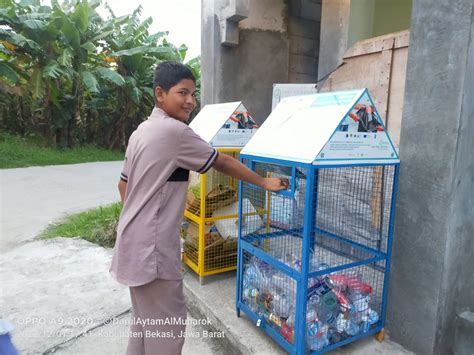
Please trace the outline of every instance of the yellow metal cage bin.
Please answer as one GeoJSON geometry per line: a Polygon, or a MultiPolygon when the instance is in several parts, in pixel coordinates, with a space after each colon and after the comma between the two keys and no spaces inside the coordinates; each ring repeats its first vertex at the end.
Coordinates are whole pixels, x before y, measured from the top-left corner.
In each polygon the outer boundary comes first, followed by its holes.
{"type": "MultiPolygon", "coordinates": [[[[191,172],[185,211],[181,229],[181,236],[183,240],[183,262],[198,275],[201,285],[207,276],[236,269],[237,259],[238,221],[238,180],[217,171],[211,168],[206,174],[191,172]]],[[[241,102],[206,105],[190,124],[194,131],[218,150],[219,154],[227,154],[238,160],[241,149],[255,132],[257,126],[241,102]]]]}

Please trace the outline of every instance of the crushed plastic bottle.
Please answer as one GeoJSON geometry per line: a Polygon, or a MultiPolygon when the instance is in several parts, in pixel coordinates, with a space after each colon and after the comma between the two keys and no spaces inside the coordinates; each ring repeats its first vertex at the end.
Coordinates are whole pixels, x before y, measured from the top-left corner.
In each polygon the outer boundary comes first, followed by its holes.
{"type": "Polygon", "coordinates": [[[306,341],[307,345],[311,350],[315,351],[319,350],[328,345],[329,345],[328,326],[322,324],[318,321],[313,321],[307,324],[306,341]]]}
{"type": "Polygon", "coordinates": [[[369,295],[365,295],[360,292],[356,290],[356,291],[352,292],[350,298],[352,299],[352,303],[354,307],[353,311],[351,313],[351,319],[357,324],[368,321],[369,315],[369,309],[370,297],[369,295]]]}
{"type": "Polygon", "coordinates": [[[369,309],[368,318],[368,322],[371,326],[372,325],[378,322],[379,318],[379,316],[377,312],[375,310],[369,309]]]}
{"type": "Polygon", "coordinates": [[[272,308],[273,312],[279,316],[284,319],[286,319],[289,317],[292,306],[289,301],[287,295],[283,294],[274,293],[273,295],[272,308]]]}

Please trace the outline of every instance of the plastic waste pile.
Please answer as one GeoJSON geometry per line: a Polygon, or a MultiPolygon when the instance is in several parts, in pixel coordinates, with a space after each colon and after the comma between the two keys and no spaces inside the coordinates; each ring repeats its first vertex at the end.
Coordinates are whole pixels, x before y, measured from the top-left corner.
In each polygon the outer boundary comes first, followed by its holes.
{"type": "MultiPolygon", "coordinates": [[[[321,275],[309,280],[307,296],[306,327],[306,345],[311,350],[320,350],[325,347],[361,333],[368,332],[379,320],[379,313],[371,307],[371,302],[373,289],[371,285],[361,280],[360,276],[356,275],[354,270],[344,270],[334,273],[321,275]]],[[[245,265],[243,277],[243,302],[264,321],[276,330],[290,343],[294,343],[296,299],[296,280],[273,268],[268,264],[252,256],[245,265]]],[[[284,260],[286,264],[299,271],[301,267],[301,261],[292,255],[284,260]]],[[[329,264],[322,263],[316,266],[316,271],[323,271],[330,268],[329,264]]]]}

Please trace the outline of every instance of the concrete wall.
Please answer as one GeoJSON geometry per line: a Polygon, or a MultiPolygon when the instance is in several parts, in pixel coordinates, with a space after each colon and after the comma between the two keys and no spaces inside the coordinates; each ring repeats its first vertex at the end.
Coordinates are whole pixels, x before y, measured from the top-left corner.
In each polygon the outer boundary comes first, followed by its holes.
{"type": "Polygon", "coordinates": [[[202,55],[202,104],[216,103],[242,100],[249,111],[260,124],[268,114],[271,107],[272,89],[272,83],[287,80],[289,51],[289,45],[286,30],[286,6],[283,0],[272,1],[273,5],[250,1],[247,19],[236,23],[238,40],[238,44],[233,46],[221,45],[222,36],[220,23],[223,19],[225,8],[232,2],[228,0],[202,1],[202,32],[201,49],[202,55]],[[274,11],[264,11],[271,7],[274,11]]]}
{"type": "Polygon", "coordinates": [[[335,69],[342,61],[343,54],[348,49],[348,35],[350,16],[351,0],[322,0],[321,26],[320,43],[320,50],[318,66],[318,79],[325,77],[335,69]]]}
{"type": "Polygon", "coordinates": [[[272,89],[274,82],[285,82],[287,78],[288,58],[288,41],[279,33],[267,31],[240,30],[240,44],[234,48],[222,47],[222,64],[224,69],[222,75],[221,102],[236,101],[242,100],[249,111],[258,123],[262,123],[271,111],[272,89]]]}
{"type": "Polygon", "coordinates": [[[290,47],[289,52],[289,65],[288,82],[293,83],[315,83],[317,80],[319,48],[321,10],[321,0],[310,1],[306,0],[291,0],[289,3],[288,15],[289,13],[288,26],[288,30],[290,47]]]}
{"type": "Polygon", "coordinates": [[[474,165],[472,155],[474,150],[473,83],[473,57],[472,53],[473,29],[473,0],[448,1],[415,0],[413,9],[405,97],[400,146],[401,170],[395,231],[387,321],[387,328],[392,339],[421,354],[452,354],[454,334],[454,320],[459,309],[474,308],[474,293],[472,248],[474,231],[474,165]]]}
{"type": "Polygon", "coordinates": [[[403,30],[409,29],[411,14],[412,0],[322,0],[322,7],[321,29],[320,46],[320,51],[318,67],[318,79],[323,78],[338,66],[342,61],[343,53],[357,41],[386,34],[403,30]]]}
{"type": "Polygon", "coordinates": [[[375,2],[377,0],[360,0],[356,1],[350,1],[350,22],[348,32],[348,47],[352,46],[356,41],[373,37],[374,22],[375,2]]]}
{"type": "Polygon", "coordinates": [[[374,5],[374,10],[373,29],[372,36],[377,36],[393,32],[405,30],[410,28],[412,0],[376,0],[374,5]]]}
{"type": "Polygon", "coordinates": [[[245,18],[232,24],[226,29],[234,33],[237,37],[228,36],[237,40],[231,45],[222,45],[221,40],[223,33],[222,22],[228,14],[229,5],[245,5],[245,0],[207,0],[202,2],[202,38],[201,42],[202,62],[202,81],[201,95],[203,104],[242,100],[257,122],[262,123],[271,111],[273,83],[302,82],[315,82],[317,75],[319,45],[320,9],[320,0],[270,0],[248,1],[248,14],[245,18]]]}

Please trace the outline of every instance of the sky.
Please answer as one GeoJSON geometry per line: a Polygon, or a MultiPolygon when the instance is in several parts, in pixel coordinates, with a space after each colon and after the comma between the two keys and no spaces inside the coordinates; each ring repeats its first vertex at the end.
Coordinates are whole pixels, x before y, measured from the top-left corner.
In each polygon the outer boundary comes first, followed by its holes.
{"type": "MultiPolygon", "coordinates": [[[[103,3],[107,2],[117,17],[130,14],[140,5],[142,5],[142,20],[152,16],[153,22],[149,30],[151,34],[162,31],[168,31],[169,35],[167,37],[168,41],[179,47],[182,43],[188,46],[185,62],[201,54],[201,0],[136,0],[132,1],[120,0],[102,0],[103,3]]],[[[98,9],[99,14],[104,18],[109,17],[109,13],[102,4],[98,9]]],[[[52,5],[50,0],[43,0],[44,4],[52,5]]]]}
{"type": "MultiPolygon", "coordinates": [[[[107,2],[114,12],[116,16],[120,16],[130,14],[141,4],[143,8],[142,13],[142,20],[151,16],[153,19],[153,23],[150,28],[150,33],[155,33],[161,31],[169,31],[168,41],[179,47],[182,43],[188,45],[188,50],[185,61],[189,60],[200,54],[201,18],[201,0],[138,0],[134,1],[114,0],[107,0],[107,2]]],[[[99,13],[104,17],[108,16],[108,11],[104,9],[99,9],[99,13]]]]}

